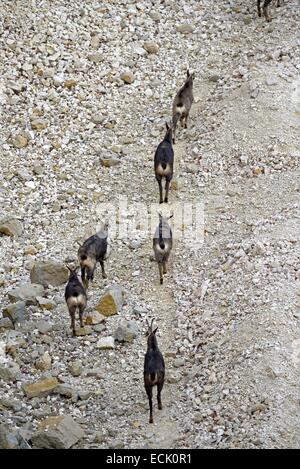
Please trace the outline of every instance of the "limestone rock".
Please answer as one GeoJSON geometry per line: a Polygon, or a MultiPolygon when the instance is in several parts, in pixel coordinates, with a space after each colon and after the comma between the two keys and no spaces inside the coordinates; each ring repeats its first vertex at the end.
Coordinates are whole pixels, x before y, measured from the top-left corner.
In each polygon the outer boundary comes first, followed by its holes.
{"type": "Polygon", "coordinates": [[[6,218],[0,221],[0,233],[2,233],[8,236],[17,237],[21,235],[23,231],[23,227],[20,221],[15,218],[11,217],[12,218],[6,218]]]}
{"type": "Polygon", "coordinates": [[[116,341],[121,342],[127,342],[131,343],[138,334],[139,333],[139,329],[137,325],[134,321],[121,321],[118,325],[118,326],[114,334],[114,337],[116,341]]]}
{"type": "Polygon", "coordinates": [[[122,73],[120,77],[123,81],[123,82],[127,84],[131,84],[133,83],[135,79],[134,74],[130,71],[126,71],[122,73]]]}
{"type": "Polygon", "coordinates": [[[47,261],[40,261],[36,262],[30,272],[30,276],[31,282],[43,285],[44,287],[48,287],[50,285],[54,286],[58,286],[63,284],[67,282],[69,274],[67,268],[61,263],[54,261],[51,260],[47,261]]]}
{"type": "Polygon", "coordinates": [[[25,391],[27,397],[30,398],[41,396],[44,396],[50,394],[59,384],[58,380],[55,378],[47,378],[42,380],[41,380],[34,383],[28,384],[23,385],[24,393],[25,391]]]}
{"type": "Polygon", "coordinates": [[[8,295],[9,299],[11,302],[24,301],[27,305],[32,304],[36,304],[37,302],[36,297],[42,295],[44,291],[44,289],[42,285],[37,285],[33,283],[22,283],[17,287],[12,290],[8,291],[8,295]]]}
{"type": "Polygon", "coordinates": [[[110,336],[106,337],[104,337],[99,340],[96,344],[96,347],[99,349],[111,349],[115,348],[114,339],[114,337],[110,336]]]}
{"type": "Polygon", "coordinates": [[[71,447],[80,440],[84,436],[84,432],[78,423],[76,423],[70,415],[60,415],[47,418],[39,424],[38,429],[32,437],[32,442],[35,448],[62,449],[67,449],[71,447]]]}
{"type": "Polygon", "coordinates": [[[110,316],[118,313],[121,309],[124,303],[123,296],[123,289],[118,285],[113,285],[107,289],[103,296],[100,300],[95,309],[105,316],[110,316]]]}

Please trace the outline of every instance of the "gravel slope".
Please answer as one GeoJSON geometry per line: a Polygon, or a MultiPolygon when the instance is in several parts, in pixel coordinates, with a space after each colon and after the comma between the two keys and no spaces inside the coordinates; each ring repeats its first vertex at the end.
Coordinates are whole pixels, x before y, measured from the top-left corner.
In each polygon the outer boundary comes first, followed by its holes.
{"type": "Polygon", "coordinates": [[[256,16],[256,1],[209,1],[134,1],[86,2],[75,1],[13,2],[3,0],[0,36],[1,169],[3,182],[0,188],[0,219],[13,215],[22,222],[23,234],[17,238],[1,235],[0,297],[3,309],[10,303],[6,292],[28,279],[33,262],[47,258],[65,262],[75,261],[77,244],[95,231],[103,202],[118,205],[120,195],[127,197],[131,222],[139,203],[152,204],[158,201],[158,189],[153,172],[153,155],[169,118],[173,96],[184,79],[187,64],[195,73],[195,101],[188,130],[178,129],[175,149],[177,190],[171,190],[171,202],[204,203],[205,237],[200,249],[176,239],[165,284],[160,287],[157,266],[149,260],[152,236],[111,239],[111,253],[106,266],[108,279],[102,280],[99,268],[89,294],[88,311],[93,311],[106,286],[117,283],[125,289],[126,303],[119,315],[110,317],[89,336],[70,338],[68,313],[63,300],[64,286],[47,288],[44,296],[55,301],[55,309],[45,312],[35,305],[27,307],[31,319],[17,326],[15,331],[0,331],[0,346],[13,342],[17,350],[13,359],[20,367],[20,376],[13,382],[0,379],[0,420],[14,430],[26,428],[28,440],[43,417],[68,413],[84,428],[85,436],[74,447],[93,448],[299,448],[300,291],[299,276],[299,158],[300,76],[299,1],[287,0],[281,8],[271,7],[271,24],[256,16]],[[146,323],[148,317],[156,317],[159,345],[166,358],[167,373],[161,412],[154,408],[154,425],[148,425],[148,404],[142,381],[146,323]],[[78,402],[55,393],[46,397],[24,398],[22,384],[53,375],[75,390],[91,391],[78,402]],[[100,350],[95,346],[99,338],[113,334],[120,317],[137,322],[140,332],[132,344],[117,344],[114,350],[100,350]],[[33,364],[47,351],[52,359],[51,370],[39,372],[33,364]],[[82,360],[83,373],[74,378],[67,367],[76,359],[82,360]],[[111,155],[120,163],[107,169],[100,164],[100,157],[111,155]],[[38,322],[44,318],[51,329],[46,333],[39,332],[38,322]],[[134,81],[126,85],[121,77],[123,72],[132,72],[134,81]],[[155,53],[148,53],[146,42],[153,42],[155,53]]]}

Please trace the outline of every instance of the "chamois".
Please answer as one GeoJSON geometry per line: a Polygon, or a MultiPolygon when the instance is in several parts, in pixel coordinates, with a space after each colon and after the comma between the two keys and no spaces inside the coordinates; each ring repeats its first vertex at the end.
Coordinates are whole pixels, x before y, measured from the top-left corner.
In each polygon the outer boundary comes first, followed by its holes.
{"type": "MultiPolygon", "coordinates": [[[[268,6],[271,2],[273,0],[264,0],[263,9],[263,13],[267,22],[270,22],[271,20],[271,19],[268,13],[268,6]]],[[[262,0],[257,0],[257,4],[258,16],[261,17],[261,7],[260,5],[262,0]]],[[[281,5],[280,0],[277,0],[277,7],[279,7],[281,5]]]]}
{"type": "Polygon", "coordinates": [[[163,284],[163,274],[167,273],[166,265],[172,248],[172,231],[169,225],[167,220],[159,213],[159,224],[156,229],[153,240],[153,247],[155,258],[158,264],[160,277],[160,284],[163,284]]]}
{"type": "Polygon", "coordinates": [[[88,288],[89,281],[93,281],[97,262],[100,262],[102,273],[102,277],[105,278],[107,277],[104,267],[104,261],[106,257],[107,251],[108,223],[106,223],[102,226],[101,230],[94,235],[88,238],[78,250],[78,258],[81,269],[81,275],[85,288],[88,288]]]}
{"type": "Polygon", "coordinates": [[[164,202],[168,203],[168,196],[170,183],[172,179],[173,175],[174,152],[172,146],[172,129],[166,122],[166,128],[167,130],[163,140],[158,146],[155,153],[154,162],[154,168],[156,179],[158,183],[159,187],[160,199],[160,203],[163,203],[162,179],[164,176],[166,180],[165,191],[165,195],[164,202]]]}
{"type": "Polygon", "coordinates": [[[148,327],[147,350],[145,355],[144,366],[144,384],[145,388],[149,401],[150,410],[150,414],[149,423],[153,423],[152,393],[153,386],[157,385],[157,393],[158,409],[162,410],[161,393],[164,384],[165,370],[165,366],[164,359],[158,347],[156,336],[157,328],[153,330],[152,327],[154,319],[152,319],[150,327],[147,320],[148,327]]]}
{"type": "Polygon", "coordinates": [[[75,314],[78,309],[79,312],[80,326],[83,327],[83,313],[87,303],[87,296],[84,288],[81,282],[78,277],[77,273],[79,266],[73,269],[68,266],[70,272],[68,282],[65,289],[65,298],[68,308],[71,319],[71,328],[73,332],[73,336],[76,336],[75,329],[75,314]]]}
{"type": "Polygon", "coordinates": [[[184,84],[177,93],[174,99],[173,104],[173,108],[172,112],[173,116],[173,142],[175,145],[175,140],[176,126],[179,119],[181,124],[181,125],[187,128],[187,122],[189,114],[192,104],[194,100],[193,93],[193,81],[195,77],[194,73],[190,74],[189,70],[187,70],[187,78],[184,84]]]}

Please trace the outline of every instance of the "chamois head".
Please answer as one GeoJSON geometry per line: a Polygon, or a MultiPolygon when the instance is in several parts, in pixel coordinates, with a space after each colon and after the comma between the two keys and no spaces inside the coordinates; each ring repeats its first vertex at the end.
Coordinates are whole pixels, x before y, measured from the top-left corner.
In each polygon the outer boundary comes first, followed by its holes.
{"type": "Polygon", "coordinates": [[[72,267],[68,266],[67,265],[67,269],[68,269],[70,273],[69,274],[69,280],[77,279],[78,278],[77,273],[79,269],[79,266],[72,267]]]}

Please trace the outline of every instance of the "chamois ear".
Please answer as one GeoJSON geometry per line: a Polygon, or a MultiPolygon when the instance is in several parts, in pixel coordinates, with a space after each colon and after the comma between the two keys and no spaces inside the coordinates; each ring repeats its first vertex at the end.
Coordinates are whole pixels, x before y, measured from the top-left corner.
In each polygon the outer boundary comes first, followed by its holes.
{"type": "Polygon", "coordinates": [[[66,266],[70,273],[74,272],[73,271],[73,269],[69,266],[68,265],[66,266]]]}
{"type": "Polygon", "coordinates": [[[166,121],[166,126],[167,132],[170,128],[170,127],[166,121]]]}
{"type": "Polygon", "coordinates": [[[155,335],[158,329],[158,327],[156,327],[153,331],[154,336],[155,335]]]}
{"type": "Polygon", "coordinates": [[[187,78],[189,78],[190,74],[189,69],[187,69],[187,78]]]}

